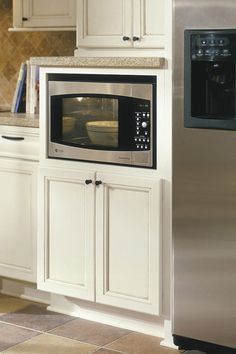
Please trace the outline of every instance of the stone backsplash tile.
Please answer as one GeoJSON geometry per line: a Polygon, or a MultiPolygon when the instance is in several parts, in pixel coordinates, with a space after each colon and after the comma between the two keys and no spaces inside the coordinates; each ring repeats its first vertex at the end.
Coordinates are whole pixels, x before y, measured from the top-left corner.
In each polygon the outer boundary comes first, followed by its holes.
{"type": "Polygon", "coordinates": [[[12,0],[0,0],[0,42],[1,46],[0,51],[0,109],[11,108],[12,101],[18,76],[18,72],[21,64],[32,56],[73,56],[76,42],[75,33],[76,32],[9,32],[7,28],[12,27],[12,0]]]}

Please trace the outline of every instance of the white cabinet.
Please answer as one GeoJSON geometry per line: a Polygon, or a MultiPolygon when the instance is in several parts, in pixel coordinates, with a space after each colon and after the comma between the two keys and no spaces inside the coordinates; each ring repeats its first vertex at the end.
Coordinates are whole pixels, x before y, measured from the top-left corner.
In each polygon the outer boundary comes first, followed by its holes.
{"type": "Polygon", "coordinates": [[[0,196],[0,246],[0,276],[33,282],[36,282],[36,234],[37,202],[36,198],[37,194],[37,160],[38,156],[33,156],[30,147],[34,150],[34,145],[36,145],[36,137],[19,132],[15,127],[0,127],[0,132],[1,136],[0,141],[0,196]],[[24,160],[20,158],[8,158],[5,156],[12,157],[17,150],[19,155],[24,156],[24,160]],[[31,160],[27,161],[28,157],[26,147],[30,148],[28,152],[31,160]],[[23,140],[14,140],[18,138],[23,140]]]}
{"type": "Polygon", "coordinates": [[[13,0],[13,29],[38,29],[42,29],[75,30],[76,22],[76,0],[13,0]]]}
{"type": "Polygon", "coordinates": [[[159,247],[161,218],[160,213],[161,198],[160,181],[152,179],[135,178],[113,174],[61,170],[40,168],[39,207],[42,211],[39,218],[39,231],[38,264],[39,272],[38,285],[40,289],[123,308],[151,314],[159,314],[160,294],[160,251],[159,247]]]}
{"type": "Polygon", "coordinates": [[[77,47],[110,48],[163,48],[165,43],[164,37],[165,29],[164,18],[165,20],[165,0],[78,0],[77,47]]]}

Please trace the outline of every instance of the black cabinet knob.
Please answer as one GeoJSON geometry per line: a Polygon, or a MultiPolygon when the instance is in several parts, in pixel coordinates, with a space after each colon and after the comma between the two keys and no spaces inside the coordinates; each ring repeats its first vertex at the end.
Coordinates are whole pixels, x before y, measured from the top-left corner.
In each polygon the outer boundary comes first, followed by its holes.
{"type": "Polygon", "coordinates": [[[127,41],[130,40],[130,37],[126,36],[123,36],[123,41],[127,41]]]}
{"type": "Polygon", "coordinates": [[[95,181],[95,185],[97,186],[103,183],[101,182],[103,181],[95,181]]]}
{"type": "Polygon", "coordinates": [[[139,41],[140,39],[140,37],[134,36],[133,37],[133,41],[139,41]]]}
{"type": "Polygon", "coordinates": [[[22,17],[22,21],[28,21],[28,18],[24,17],[22,17]]]}
{"type": "Polygon", "coordinates": [[[93,181],[91,179],[87,179],[86,181],[85,179],[85,184],[87,185],[92,184],[93,181]]]}

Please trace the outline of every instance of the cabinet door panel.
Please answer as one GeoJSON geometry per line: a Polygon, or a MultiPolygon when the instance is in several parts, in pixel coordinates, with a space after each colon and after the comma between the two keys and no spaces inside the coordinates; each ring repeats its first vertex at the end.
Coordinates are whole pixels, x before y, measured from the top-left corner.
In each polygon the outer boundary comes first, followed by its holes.
{"type": "Polygon", "coordinates": [[[41,191],[40,204],[40,208],[45,212],[40,216],[39,233],[39,287],[44,290],[47,290],[65,295],[92,300],[94,299],[94,195],[94,186],[85,184],[84,180],[88,178],[94,179],[93,174],[52,170],[41,170],[40,175],[40,187],[41,191]]]}
{"type": "Polygon", "coordinates": [[[85,46],[88,47],[128,47],[132,46],[131,40],[123,41],[123,36],[131,37],[132,25],[132,0],[78,0],[78,32],[77,45],[81,47],[85,46]]]}
{"type": "Polygon", "coordinates": [[[106,215],[108,224],[109,246],[109,255],[108,259],[109,265],[109,291],[113,293],[123,294],[128,296],[146,299],[148,298],[148,288],[149,284],[148,274],[149,252],[150,243],[149,236],[149,227],[148,212],[149,196],[147,192],[140,190],[131,189],[128,187],[115,188],[111,186],[107,192],[106,198],[109,215],[106,215]],[[135,205],[139,206],[133,210],[135,205]],[[124,228],[124,220],[125,222],[125,231],[124,228]],[[121,255],[118,250],[122,251],[121,255]],[[135,246],[135,255],[134,253],[135,246]]]}
{"type": "Polygon", "coordinates": [[[75,27],[76,21],[75,14],[76,4],[75,0],[23,0],[23,5],[22,12],[23,10],[23,15],[27,20],[23,22],[23,27],[75,27]]]}
{"type": "Polygon", "coordinates": [[[140,40],[134,42],[134,46],[138,48],[164,48],[165,44],[165,35],[164,37],[165,29],[165,8],[166,4],[165,0],[134,0],[135,4],[134,9],[134,36],[140,37],[140,40]]]}
{"type": "Polygon", "coordinates": [[[0,161],[0,192],[1,196],[0,201],[1,218],[0,227],[0,241],[2,246],[0,248],[0,275],[21,280],[31,281],[36,282],[36,267],[35,256],[36,229],[35,225],[36,219],[36,166],[32,163],[27,163],[11,160],[13,161],[0,161]]]}
{"type": "Polygon", "coordinates": [[[48,185],[48,206],[49,236],[49,272],[48,277],[53,280],[60,281],[66,283],[77,284],[84,287],[86,282],[85,271],[85,254],[86,244],[84,219],[85,219],[84,211],[85,201],[84,185],[71,181],[65,182],[51,179],[47,181],[48,185]]]}
{"type": "Polygon", "coordinates": [[[126,177],[120,177],[102,174],[96,177],[104,183],[97,190],[97,302],[146,313],[159,314],[159,271],[160,253],[159,255],[160,232],[160,225],[161,221],[160,214],[160,185],[159,181],[126,177]]]}

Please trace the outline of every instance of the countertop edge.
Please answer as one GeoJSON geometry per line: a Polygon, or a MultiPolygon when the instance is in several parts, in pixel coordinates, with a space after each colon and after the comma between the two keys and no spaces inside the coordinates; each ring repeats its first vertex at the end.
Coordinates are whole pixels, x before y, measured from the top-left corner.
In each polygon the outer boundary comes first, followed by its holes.
{"type": "Polygon", "coordinates": [[[31,57],[29,62],[33,65],[45,66],[64,67],[76,67],[99,68],[143,68],[164,69],[166,66],[166,59],[163,57],[31,57]]]}
{"type": "Polygon", "coordinates": [[[8,112],[0,112],[0,126],[12,126],[26,128],[39,128],[39,120],[37,115],[30,115],[22,113],[20,114],[8,112]]]}

